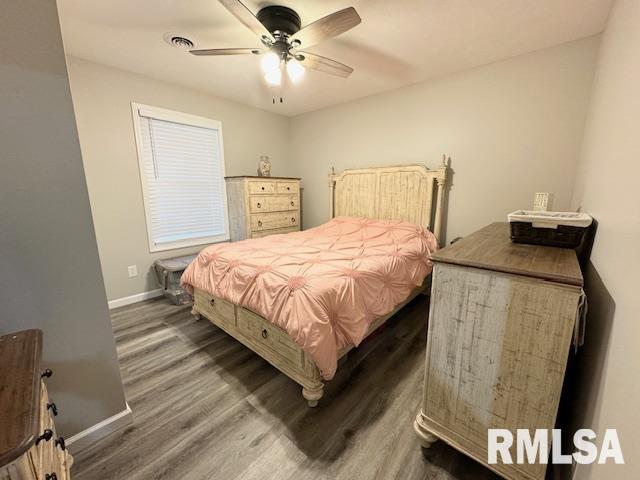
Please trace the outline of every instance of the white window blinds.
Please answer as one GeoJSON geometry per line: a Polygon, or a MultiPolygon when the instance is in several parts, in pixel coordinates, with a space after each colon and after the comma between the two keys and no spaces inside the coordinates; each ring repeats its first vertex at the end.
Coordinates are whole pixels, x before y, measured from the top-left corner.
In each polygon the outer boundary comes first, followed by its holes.
{"type": "Polygon", "coordinates": [[[228,240],[228,227],[221,131],[219,122],[148,107],[136,109],[138,115],[140,168],[142,179],[150,251],[156,251],[228,240]]]}

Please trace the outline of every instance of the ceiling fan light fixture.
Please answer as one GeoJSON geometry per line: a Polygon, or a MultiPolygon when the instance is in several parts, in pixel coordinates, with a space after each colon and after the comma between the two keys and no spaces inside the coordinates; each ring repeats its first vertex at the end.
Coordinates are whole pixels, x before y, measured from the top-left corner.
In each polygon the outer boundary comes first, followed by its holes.
{"type": "Polygon", "coordinates": [[[287,61],[286,68],[289,79],[295,84],[303,78],[305,73],[305,69],[303,65],[295,59],[293,57],[287,61]]]}
{"type": "Polygon", "coordinates": [[[272,72],[280,69],[280,57],[274,52],[269,52],[262,57],[261,62],[261,67],[266,76],[272,72]]]}
{"type": "MultiPolygon", "coordinates": [[[[353,7],[348,7],[330,14],[302,27],[300,16],[293,9],[279,5],[267,5],[254,14],[243,4],[243,0],[218,0],[226,9],[259,38],[262,44],[259,48],[220,48],[198,49],[189,48],[189,53],[196,56],[220,56],[254,54],[261,55],[260,64],[265,80],[269,86],[280,86],[283,81],[284,70],[291,83],[299,82],[303,77],[307,68],[346,78],[353,72],[353,68],[326,57],[299,50],[300,46],[309,47],[347,32],[361,23],[361,18],[353,7]]],[[[187,46],[192,43],[187,37],[174,36],[165,40],[174,45],[187,46]]]]}
{"type": "Polygon", "coordinates": [[[278,67],[266,73],[264,77],[268,85],[273,86],[280,86],[282,81],[282,73],[279,67],[278,67]]]}

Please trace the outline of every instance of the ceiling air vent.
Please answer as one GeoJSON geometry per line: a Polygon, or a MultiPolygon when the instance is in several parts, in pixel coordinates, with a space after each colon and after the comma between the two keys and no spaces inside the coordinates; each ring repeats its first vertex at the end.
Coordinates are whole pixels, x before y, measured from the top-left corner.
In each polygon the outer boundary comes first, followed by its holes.
{"type": "Polygon", "coordinates": [[[194,49],[194,42],[188,38],[181,35],[177,35],[172,33],[166,33],[163,37],[164,41],[170,45],[177,48],[188,49],[194,49]]]}

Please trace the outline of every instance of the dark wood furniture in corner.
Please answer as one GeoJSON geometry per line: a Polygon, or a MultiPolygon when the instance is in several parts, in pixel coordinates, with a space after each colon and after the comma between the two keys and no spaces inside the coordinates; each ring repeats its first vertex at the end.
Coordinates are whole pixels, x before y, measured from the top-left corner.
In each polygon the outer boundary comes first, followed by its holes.
{"type": "Polygon", "coordinates": [[[70,478],[69,469],[73,460],[66,450],[64,439],[56,435],[53,417],[57,415],[57,406],[49,401],[44,380],[52,375],[51,370],[41,369],[42,335],[41,330],[26,330],[0,337],[0,480],[64,480],[70,478]]]}
{"type": "Polygon", "coordinates": [[[494,223],[431,256],[434,265],[427,339],[426,368],[422,405],[413,426],[425,448],[439,438],[509,480],[541,480],[545,478],[547,464],[488,464],[487,451],[488,428],[510,429],[515,439],[516,429],[554,429],[555,422],[574,326],[580,310],[583,280],[575,252],[570,249],[511,243],[507,223],[494,223]]]}

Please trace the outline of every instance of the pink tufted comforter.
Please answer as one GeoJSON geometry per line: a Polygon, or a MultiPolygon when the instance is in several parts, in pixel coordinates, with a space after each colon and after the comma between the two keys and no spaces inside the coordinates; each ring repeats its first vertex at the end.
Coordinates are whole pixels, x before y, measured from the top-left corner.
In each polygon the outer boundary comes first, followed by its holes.
{"type": "Polygon", "coordinates": [[[320,226],[304,231],[230,243],[217,244],[204,249],[185,271],[181,279],[182,284],[188,288],[195,287],[252,310],[286,331],[296,343],[309,353],[326,381],[333,378],[336,370],[338,350],[349,345],[357,346],[363,339],[373,319],[391,312],[396,305],[404,301],[413,288],[421,284],[432,267],[427,257],[438,247],[432,232],[412,223],[339,217],[320,226]]]}

